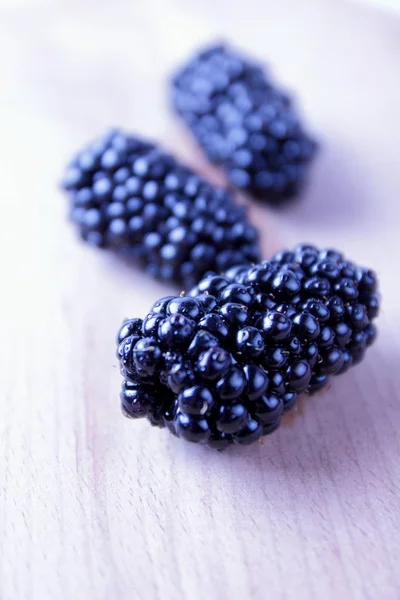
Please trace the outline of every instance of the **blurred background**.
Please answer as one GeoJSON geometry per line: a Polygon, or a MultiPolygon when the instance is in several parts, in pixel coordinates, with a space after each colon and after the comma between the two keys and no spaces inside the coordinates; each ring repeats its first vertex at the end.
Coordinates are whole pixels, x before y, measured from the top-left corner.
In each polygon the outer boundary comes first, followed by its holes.
{"type": "Polygon", "coordinates": [[[400,316],[398,308],[400,146],[400,8],[395,0],[378,1],[298,0],[145,0],[0,0],[0,169],[3,225],[0,240],[2,279],[0,326],[1,339],[0,498],[0,596],[2,600],[161,598],[265,598],[266,588],[273,598],[399,598],[399,539],[399,350],[400,316]],[[187,133],[169,110],[166,92],[169,75],[196,47],[220,37],[266,62],[274,79],[294,94],[308,129],[320,139],[323,149],[311,169],[309,185],[302,197],[279,212],[252,201],[249,213],[262,232],[264,256],[302,241],[341,248],[353,260],[377,269],[384,297],[379,340],[361,366],[334,383],[324,399],[308,403],[261,447],[211,455],[142,424],[123,421],[118,408],[119,375],[114,356],[114,334],[123,317],[143,316],[156,298],[180,291],[155,281],[109,254],[83,246],[66,219],[66,201],[57,187],[65,164],[75,150],[113,124],[157,140],[212,179],[221,181],[221,174],[207,166],[187,133]]]}

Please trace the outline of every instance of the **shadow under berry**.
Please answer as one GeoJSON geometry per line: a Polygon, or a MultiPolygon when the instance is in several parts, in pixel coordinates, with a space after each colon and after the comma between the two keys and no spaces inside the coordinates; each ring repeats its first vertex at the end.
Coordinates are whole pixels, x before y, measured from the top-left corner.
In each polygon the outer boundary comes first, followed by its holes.
{"type": "Polygon", "coordinates": [[[321,226],[328,229],[340,228],[340,231],[353,229],[356,224],[359,228],[360,223],[370,221],[378,209],[377,203],[370,201],[372,185],[368,167],[362,163],[362,158],[356,148],[347,146],[338,140],[328,138],[323,140],[317,159],[310,169],[307,183],[300,196],[283,206],[280,212],[287,219],[294,222],[298,228],[321,226]]]}
{"type": "Polygon", "coordinates": [[[231,447],[222,452],[216,452],[205,447],[186,443],[174,438],[169,439],[169,449],[177,462],[184,444],[186,460],[200,464],[203,460],[207,462],[210,474],[215,467],[220,478],[234,469],[245,479],[264,475],[267,479],[270,472],[281,472],[292,478],[327,479],[348,480],[359,475],[364,468],[370,471],[380,470],[387,461],[395,462],[398,452],[396,448],[398,428],[400,424],[400,411],[394,391],[400,384],[400,372],[396,372],[395,353],[391,354],[380,341],[363,362],[343,376],[332,379],[331,385],[312,397],[302,396],[294,409],[284,416],[280,429],[271,435],[264,437],[257,443],[247,447],[231,447]]]}

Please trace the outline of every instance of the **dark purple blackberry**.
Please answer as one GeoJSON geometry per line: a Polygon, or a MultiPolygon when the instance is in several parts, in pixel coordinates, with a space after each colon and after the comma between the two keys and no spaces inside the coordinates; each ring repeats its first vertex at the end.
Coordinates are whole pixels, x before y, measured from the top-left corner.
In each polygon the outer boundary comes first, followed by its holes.
{"type": "Polygon", "coordinates": [[[183,119],[211,162],[222,165],[230,181],[234,186],[248,191],[273,203],[280,203],[283,199],[294,196],[299,192],[306,177],[307,168],[316,150],[316,144],[304,131],[288,96],[274,87],[260,64],[243,56],[225,45],[217,45],[203,51],[191,58],[175,76],[172,83],[172,103],[174,108],[183,119]]]}
{"type": "Polygon", "coordinates": [[[92,245],[114,249],[138,259],[153,276],[167,280],[172,280],[186,287],[192,287],[208,270],[223,271],[236,264],[259,261],[258,236],[256,230],[247,220],[245,207],[236,205],[226,190],[214,188],[188,168],[180,164],[171,156],[151,144],[117,130],[110,132],[80,152],[72,161],[66,171],[63,186],[69,195],[71,220],[77,225],[82,238],[92,245]]]}
{"type": "Polygon", "coordinates": [[[293,407],[299,394],[317,392],[327,385],[332,375],[341,374],[360,361],[377,334],[373,321],[380,307],[376,276],[372,271],[356,267],[347,261],[337,252],[301,245],[292,252],[279,253],[269,260],[255,266],[230,269],[223,276],[209,273],[184,297],[168,297],[157,301],[144,320],[134,319],[123,324],[118,335],[118,356],[124,380],[121,398],[124,413],[131,417],[147,417],[152,424],[168,427],[173,433],[190,441],[208,443],[212,448],[222,449],[231,444],[248,444],[278,428],[283,413],[293,407]]]}

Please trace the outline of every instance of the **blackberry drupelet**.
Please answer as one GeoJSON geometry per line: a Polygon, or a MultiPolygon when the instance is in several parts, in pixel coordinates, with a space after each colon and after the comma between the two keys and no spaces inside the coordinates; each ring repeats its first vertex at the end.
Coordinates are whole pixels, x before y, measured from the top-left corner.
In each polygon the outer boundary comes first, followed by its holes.
{"type": "Polygon", "coordinates": [[[123,412],[130,417],[147,417],[152,424],[167,428],[173,433],[190,441],[206,443],[213,448],[222,449],[231,444],[249,444],[279,427],[283,413],[293,407],[298,396],[304,392],[313,393],[325,387],[332,375],[342,374],[361,360],[376,336],[374,321],[379,309],[376,275],[371,271],[354,265],[334,250],[321,250],[309,245],[300,245],[293,250],[278,253],[272,259],[253,266],[235,267],[227,270],[224,275],[208,274],[184,297],[168,297],[157,301],[144,320],[136,319],[125,321],[118,335],[118,356],[124,381],[121,394],[123,412]]]}
{"type": "Polygon", "coordinates": [[[283,199],[295,196],[299,192],[306,177],[307,167],[316,151],[316,143],[304,132],[289,97],[274,87],[260,64],[245,57],[225,45],[216,45],[197,54],[174,76],[172,83],[172,105],[185,122],[211,162],[222,165],[232,184],[272,203],[280,203],[283,199]]]}
{"type": "Polygon", "coordinates": [[[139,259],[149,273],[161,279],[172,280],[190,288],[209,270],[223,271],[236,264],[259,261],[258,234],[247,219],[245,206],[236,206],[227,190],[214,188],[188,168],[178,163],[173,157],[147,142],[117,130],[108,133],[79,153],[72,161],[66,171],[63,186],[69,194],[71,220],[76,224],[83,239],[92,245],[114,249],[139,259]]]}

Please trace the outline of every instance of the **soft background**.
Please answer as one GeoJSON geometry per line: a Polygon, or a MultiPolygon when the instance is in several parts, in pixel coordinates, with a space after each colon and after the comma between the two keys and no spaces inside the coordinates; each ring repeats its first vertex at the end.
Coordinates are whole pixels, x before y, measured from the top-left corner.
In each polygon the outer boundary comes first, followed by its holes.
{"type": "Polygon", "coordinates": [[[333,1],[261,0],[131,0],[3,0],[0,4],[0,168],[1,212],[0,257],[2,274],[0,328],[0,600],[195,600],[256,599],[364,599],[397,600],[400,596],[400,415],[399,312],[400,206],[400,17],[366,5],[333,1]],[[67,204],[56,186],[65,161],[80,145],[113,123],[158,139],[203,171],[205,164],[165,105],[165,89],[167,74],[195,45],[222,35],[269,63],[277,81],[295,90],[309,126],[323,141],[323,150],[312,169],[311,184],[301,200],[279,213],[254,204],[250,212],[263,231],[265,257],[276,249],[303,241],[339,247],[355,260],[378,269],[384,297],[379,339],[361,366],[336,381],[324,395],[301,403],[296,413],[288,416],[282,429],[259,445],[222,454],[186,444],[141,422],[129,422],[120,415],[118,397],[120,378],[114,357],[114,334],[123,316],[143,316],[155,298],[174,292],[106,254],[80,245],[65,218],[67,204]]]}

